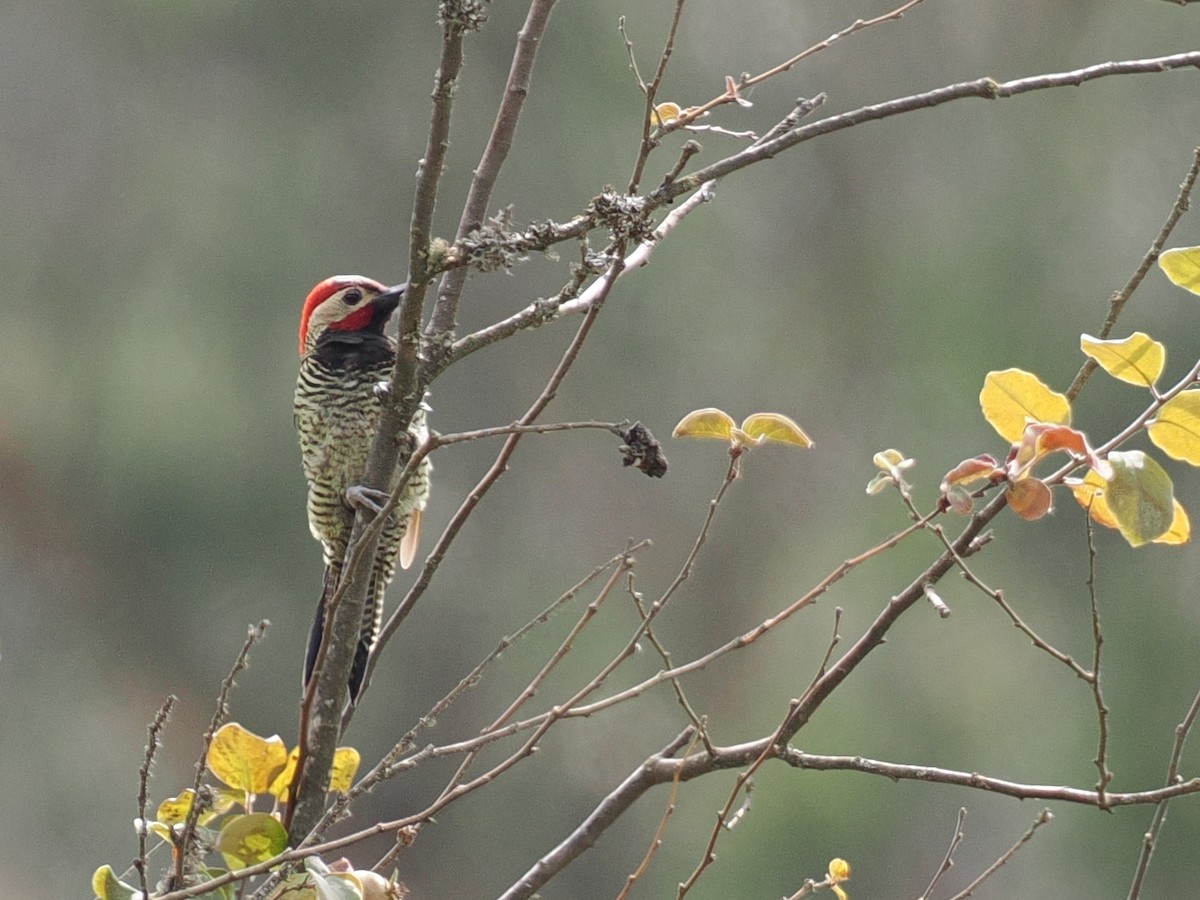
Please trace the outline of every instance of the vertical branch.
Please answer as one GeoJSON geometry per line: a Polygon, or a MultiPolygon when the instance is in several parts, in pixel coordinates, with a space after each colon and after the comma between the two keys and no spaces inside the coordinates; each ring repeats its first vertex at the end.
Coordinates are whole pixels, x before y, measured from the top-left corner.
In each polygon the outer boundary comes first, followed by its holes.
{"type": "MultiPolygon", "coordinates": [[[[409,286],[400,308],[399,343],[389,395],[384,405],[363,481],[366,486],[380,490],[387,489],[400,457],[399,437],[404,433],[423,396],[425,386],[419,383],[420,335],[419,326],[427,279],[432,221],[448,143],[453,100],[463,61],[464,31],[478,23],[449,15],[448,4],[442,3],[443,31],[441,58],[432,95],[431,121],[425,154],[419,166],[410,231],[409,286]]],[[[287,821],[291,841],[298,845],[322,817],[334,753],[341,731],[340,709],[345,697],[370,580],[370,571],[379,539],[378,530],[365,534],[371,515],[358,510],[347,548],[362,544],[357,566],[349,562],[342,570],[347,587],[339,602],[325,614],[331,636],[323,663],[317,670],[304,699],[296,776],[293,783],[287,821]]]]}
{"type": "MultiPolygon", "coordinates": [[[[1166,819],[1169,798],[1158,801],[1150,827],[1145,834],[1134,877],[1127,900],[1138,900],[1147,870],[1158,838],[1166,819]]],[[[1182,722],[1176,726],[1174,742],[1168,765],[1166,783],[1168,787],[1180,784],[1179,766],[1186,740],[1200,713],[1200,692],[1198,692],[1182,722]]]]}
{"type": "Polygon", "coordinates": [[[963,827],[968,810],[961,806],[957,815],[955,830],[943,859],[928,885],[920,896],[924,900],[929,897],[940,880],[954,865],[953,858],[954,852],[965,837],[965,833],[963,827]]]}
{"type": "Polygon", "coordinates": [[[150,897],[147,877],[147,850],[146,841],[148,830],[147,821],[148,783],[155,756],[160,744],[160,733],[168,719],[173,706],[177,699],[176,695],[169,695],[157,712],[152,723],[148,728],[147,746],[143,764],[139,771],[138,811],[137,816],[138,855],[134,862],[143,896],[150,897]]]}
{"type": "MultiPolygon", "coordinates": [[[[556,0],[532,0],[525,22],[518,33],[517,42],[504,93],[491,133],[479,164],[476,168],[456,233],[456,243],[482,224],[497,178],[511,148],[521,111],[528,92],[537,51],[556,0]]],[[[442,279],[429,327],[430,335],[448,334],[455,328],[458,305],[468,274],[468,268],[464,266],[449,271],[442,279]]]]}
{"type": "Polygon", "coordinates": [[[675,7],[671,25],[657,67],[654,78],[649,84],[644,86],[646,101],[643,125],[643,132],[639,151],[627,190],[628,195],[637,192],[649,156],[655,145],[652,137],[655,103],[658,91],[664,77],[669,60],[673,52],[675,38],[680,21],[685,0],[675,0],[675,7]]]}
{"type": "Polygon", "coordinates": [[[207,768],[208,754],[216,732],[228,716],[228,699],[238,673],[247,666],[249,653],[254,644],[263,637],[269,621],[264,619],[249,629],[246,640],[229,673],[222,684],[215,710],[203,738],[201,753],[195,764],[195,775],[192,787],[193,800],[184,826],[178,837],[174,870],[168,882],[168,890],[182,887],[186,882],[186,865],[189,854],[188,849],[195,839],[201,811],[200,791],[203,778],[207,768]]]}
{"type": "Polygon", "coordinates": [[[1089,564],[1089,570],[1087,582],[1090,601],[1094,646],[1093,665],[1088,680],[1098,715],[1098,745],[1095,763],[1099,772],[1097,787],[1097,799],[1100,809],[1107,809],[1106,790],[1114,775],[1107,766],[1108,732],[1108,709],[1103,696],[1101,685],[1101,666],[1102,646],[1104,640],[1100,622],[1096,588],[1096,551],[1090,509],[1085,517],[1089,564]]]}

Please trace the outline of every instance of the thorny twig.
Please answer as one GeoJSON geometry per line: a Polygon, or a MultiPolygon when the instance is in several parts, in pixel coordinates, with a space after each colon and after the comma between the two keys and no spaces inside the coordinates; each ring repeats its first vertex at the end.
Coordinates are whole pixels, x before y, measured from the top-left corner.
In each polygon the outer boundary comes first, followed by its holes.
{"type": "Polygon", "coordinates": [[[147,866],[147,842],[148,828],[147,809],[149,798],[149,780],[155,756],[160,746],[160,735],[178,698],[170,694],[158,710],[153,721],[147,729],[147,742],[143,763],[139,770],[139,785],[137,803],[138,810],[137,817],[138,855],[134,862],[143,896],[149,897],[147,866]]]}

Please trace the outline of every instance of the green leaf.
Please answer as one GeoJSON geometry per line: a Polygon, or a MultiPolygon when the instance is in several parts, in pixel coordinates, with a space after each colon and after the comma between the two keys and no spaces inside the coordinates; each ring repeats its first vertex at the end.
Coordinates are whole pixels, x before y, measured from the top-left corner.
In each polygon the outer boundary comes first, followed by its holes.
{"type": "Polygon", "coordinates": [[[287,847],[287,833],[279,821],[271,815],[264,812],[231,817],[222,828],[216,843],[216,849],[220,852],[231,869],[237,869],[268,860],[282,852],[287,847]]]}
{"type": "Polygon", "coordinates": [[[1122,534],[1131,545],[1136,547],[1153,540],[1164,534],[1171,528],[1175,515],[1172,481],[1159,463],[1139,450],[1113,451],[1108,457],[1114,473],[1106,482],[1105,497],[1109,511],[1115,519],[1122,534]]]}

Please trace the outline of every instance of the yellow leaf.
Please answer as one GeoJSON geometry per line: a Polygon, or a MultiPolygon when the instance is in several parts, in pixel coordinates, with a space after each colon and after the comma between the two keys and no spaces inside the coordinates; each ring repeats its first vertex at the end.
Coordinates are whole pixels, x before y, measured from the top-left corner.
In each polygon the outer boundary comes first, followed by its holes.
{"type": "Polygon", "coordinates": [[[705,408],[688,413],[675,427],[672,433],[673,437],[685,437],[717,439],[731,441],[736,426],[732,418],[723,411],[715,408],[705,408]]]}
{"type": "Polygon", "coordinates": [[[1184,461],[1194,466],[1200,466],[1200,390],[1183,391],[1164,404],[1147,428],[1148,435],[1153,443],[1174,459],[1184,461]]]}
{"type": "Polygon", "coordinates": [[[1118,524],[1107,503],[1105,496],[1106,480],[1093,470],[1089,470],[1081,481],[1070,483],[1070,488],[1079,505],[1090,511],[1092,519],[1102,526],[1118,530],[1118,524]]]}
{"type": "Polygon", "coordinates": [[[892,448],[873,454],[872,462],[880,469],[886,472],[891,472],[897,469],[911,467],[916,460],[907,459],[902,452],[892,448]]]}
{"type": "Polygon", "coordinates": [[[652,115],[652,124],[657,127],[667,124],[681,116],[682,111],[678,104],[671,102],[665,102],[655,106],[652,115]]]}
{"type": "Polygon", "coordinates": [[[335,752],[331,773],[329,791],[347,792],[350,788],[361,761],[360,753],[354,747],[338,747],[335,752]]]}
{"type": "Polygon", "coordinates": [[[1118,340],[1101,340],[1085,334],[1081,336],[1081,350],[1100,365],[1110,375],[1125,382],[1145,387],[1151,387],[1161,375],[1165,362],[1165,347],[1142,332],[1136,332],[1127,338],[1118,340]]]}
{"type": "Polygon", "coordinates": [[[768,442],[789,444],[806,448],[813,446],[813,442],[795,421],[779,413],[757,413],[746,417],[741,426],[741,431],[747,435],[756,443],[768,442]]]}
{"type": "Polygon", "coordinates": [[[1173,283],[1194,293],[1200,293],[1200,247],[1176,248],[1165,251],[1159,256],[1158,263],[1167,276],[1173,283]]]}
{"type": "Polygon", "coordinates": [[[299,755],[299,747],[294,747],[289,754],[285,764],[268,788],[268,792],[277,798],[281,804],[287,803],[289,796],[289,790],[294,777],[299,755]]]}
{"type": "Polygon", "coordinates": [[[1054,424],[1069,424],[1071,417],[1070,403],[1065,396],[1051,390],[1034,375],[1018,369],[988,372],[980,397],[981,408],[986,419],[1000,435],[1011,443],[1015,443],[1021,438],[1028,420],[1054,424]]]}
{"type": "Polygon", "coordinates": [[[1167,532],[1154,539],[1154,543],[1169,545],[1181,545],[1190,541],[1190,519],[1186,511],[1177,499],[1173,499],[1173,516],[1172,523],[1167,532]]]}
{"type": "Polygon", "coordinates": [[[228,723],[219,729],[213,740],[208,757],[208,765],[213,774],[230,786],[254,794],[265,793],[286,763],[287,751],[281,738],[277,735],[265,739],[256,735],[236,723],[228,723]]]}
{"type": "Polygon", "coordinates": [[[119,880],[110,865],[103,865],[94,872],[91,885],[95,896],[104,900],[128,900],[139,892],[119,880]]]}
{"type": "Polygon", "coordinates": [[[179,796],[165,800],[159,805],[156,814],[157,821],[169,826],[186,821],[194,799],[194,790],[186,789],[179,796]]]}
{"type": "MultiPolygon", "coordinates": [[[[340,747],[335,750],[329,790],[345,792],[349,790],[361,761],[361,756],[354,747],[340,747]]],[[[282,805],[288,801],[290,787],[295,774],[295,770],[299,755],[299,747],[290,751],[285,765],[268,788],[269,793],[276,797],[282,805]]]]}

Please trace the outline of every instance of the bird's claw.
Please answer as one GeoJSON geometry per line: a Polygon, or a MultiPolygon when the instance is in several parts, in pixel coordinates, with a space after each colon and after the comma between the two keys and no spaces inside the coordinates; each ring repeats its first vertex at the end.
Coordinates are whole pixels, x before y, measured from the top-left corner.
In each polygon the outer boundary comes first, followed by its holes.
{"type": "Polygon", "coordinates": [[[383,399],[389,396],[391,391],[391,384],[387,381],[381,381],[374,384],[373,390],[374,395],[378,398],[383,399]]]}
{"type": "Polygon", "coordinates": [[[361,485],[351,485],[346,492],[346,498],[351,507],[366,510],[378,515],[382,510],[384,504],[388,501],[390,496],[388,492],[378,490],[361,485]]]}

